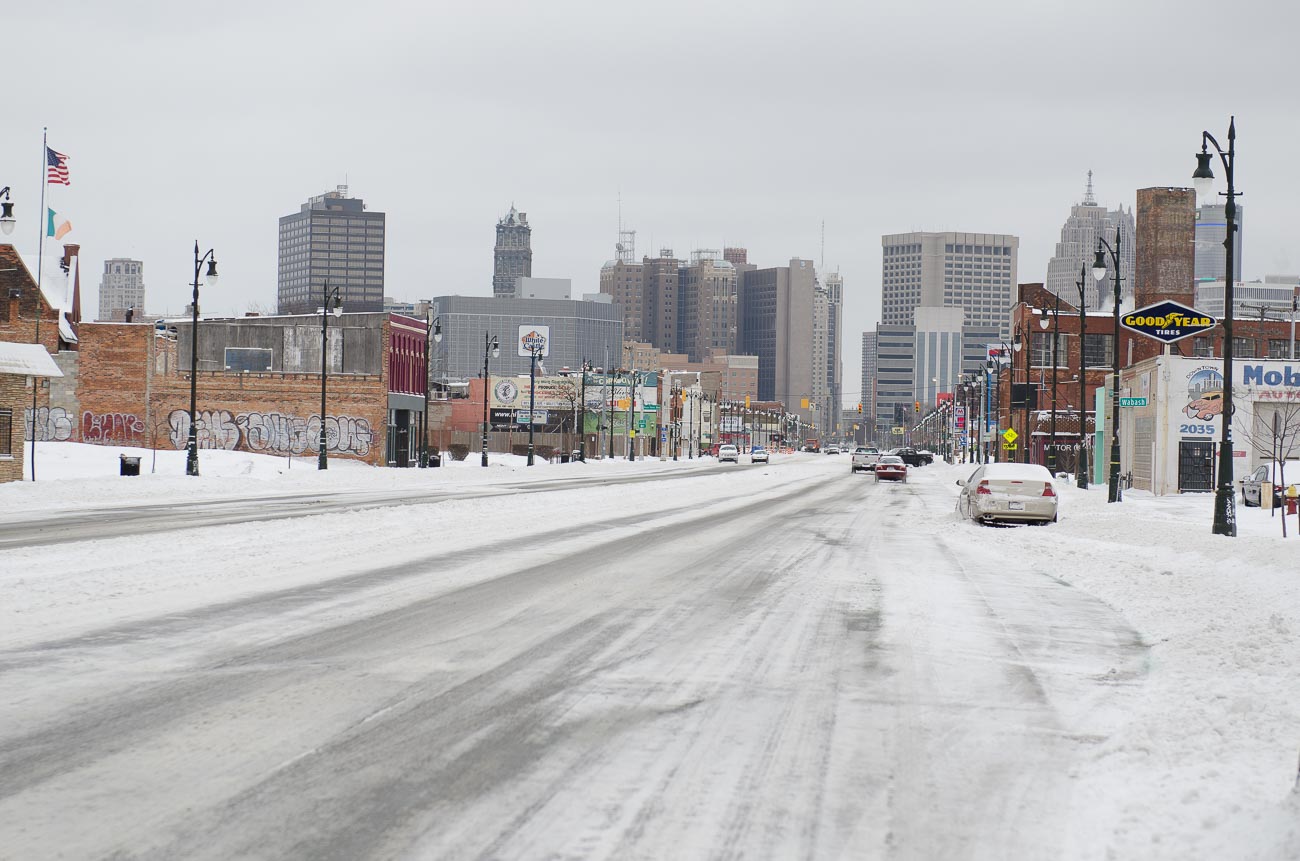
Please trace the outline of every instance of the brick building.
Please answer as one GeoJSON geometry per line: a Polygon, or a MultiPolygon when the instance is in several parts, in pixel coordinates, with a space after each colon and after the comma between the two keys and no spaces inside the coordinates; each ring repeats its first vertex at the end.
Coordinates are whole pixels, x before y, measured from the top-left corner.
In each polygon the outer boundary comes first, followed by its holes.
{"type": "Polygon", "coordinates": [[[23,480],[26,438],[26,423],[21,419],[30,408],[33,387],[40,388],[41,381],[62,376],[61,372],[46,350],[35,344],[23,344],[0,341],[0,482],[23,480]]]}
{"type": "MultiPolygon", "coordinates": [[[[318,315],[200,320],[196,428],[200,448],[250,451],[275,455],[310,455],[320,451],[321,335],[318,315]]],[[[417,462],[423,419],[427,332],[424,321],[393,314],[346,314],[331,322],[327,351],[328,364],[325,427],[329,455],[356,458],[375,465],[409,466],[417,462]]],[[[184,449],[189,434],[190,320],[168,322],[161,328],[145,324],[83,323],[74,439],[89,443],[184,449]]]]}

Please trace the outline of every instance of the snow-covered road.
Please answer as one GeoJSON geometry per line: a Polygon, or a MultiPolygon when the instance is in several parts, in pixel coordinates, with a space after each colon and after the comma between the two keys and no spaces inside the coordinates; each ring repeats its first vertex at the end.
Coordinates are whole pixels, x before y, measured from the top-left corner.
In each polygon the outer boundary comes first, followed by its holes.
{"type": "MultiPolygon", "coordinates": [[[[421,503],[295,517],[272,505],[281,519],[10,549],[0,558],[7,622],[0,634],[0,856],[192,858],[1091,858],[1151,847],[1146,832],[1118,840],[1097,797],[1141,776],[1115,748],[1135,714],[1150,706],[1153,645],[1118,610],[1061,577],[1060,556],[1045,551],[1057,529],[985,530],[951,518],[953,467],[926,467],[908,485],[877,485],[840,458],[798,455],[764,467],[717,468],[710,463],[630,465],[597,483],[572,471],[529,477],[493,476],[421,503]]],[[[1174,841],[1141,857],[1186,857],[1174,841]]],[[[257,510],[246,485],[238,504],[257,510]]]]}

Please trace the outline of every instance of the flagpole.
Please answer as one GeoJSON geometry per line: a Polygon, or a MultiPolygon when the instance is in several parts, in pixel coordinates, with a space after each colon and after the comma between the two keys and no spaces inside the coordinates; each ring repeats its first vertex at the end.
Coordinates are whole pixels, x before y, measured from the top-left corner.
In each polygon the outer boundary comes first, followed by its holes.
{"type": "MultiPolygon", "coordinates": [[[[40,346],[40,323],[43,300],[43,290],[41,284],[43,269],[43,247],[48,217],[46,206],[46,193],[48,182],[48,127],[43,127],[41,182],[41,206],[40,215],[37,220],[39,229],[35,335],[35,343],[40,346]]],[[[40,386],[40,378],[33,376],[33,388],[31,430],[31,481],[36,482],[37,398],[40,386]]]]}

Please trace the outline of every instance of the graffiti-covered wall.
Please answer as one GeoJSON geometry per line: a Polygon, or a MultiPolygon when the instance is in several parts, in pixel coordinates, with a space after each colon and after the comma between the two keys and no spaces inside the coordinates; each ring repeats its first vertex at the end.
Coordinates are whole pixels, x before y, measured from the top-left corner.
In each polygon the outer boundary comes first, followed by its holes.
{"type": "MultiPolygon", "coordinates": [[[[95,444],[184,449],[190,431],[188,367],[182,367],[175,339],[149,325],[111,324],[82,324],[78,394],[79,415],[53,405],[37,418],[41,439],[68,439],[95,444]]],[[[198,373],[195,430],[199,448],[249,451],[277,455],[317,453],[321,430],[319,373],[238,373],[202,370],[198,373]]],[[[384,463],[384,439],[387,422],[387,395],[380,375],[330,374],[327,383],[326,447],[331,455],[358,458],[377,465],[384,463]]]]}

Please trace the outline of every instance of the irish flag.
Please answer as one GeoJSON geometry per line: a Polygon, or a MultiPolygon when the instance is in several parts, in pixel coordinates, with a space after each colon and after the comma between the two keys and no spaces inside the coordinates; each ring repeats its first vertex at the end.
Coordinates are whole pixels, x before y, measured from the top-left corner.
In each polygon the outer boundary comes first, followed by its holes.
{"type": "Polygon", "coordinates": [[[65,218],[56,213],[54,210],[47,208],[48,213],[47,232],[47,236],[60,239],[72,230],[72,224],[65,218]]]}

